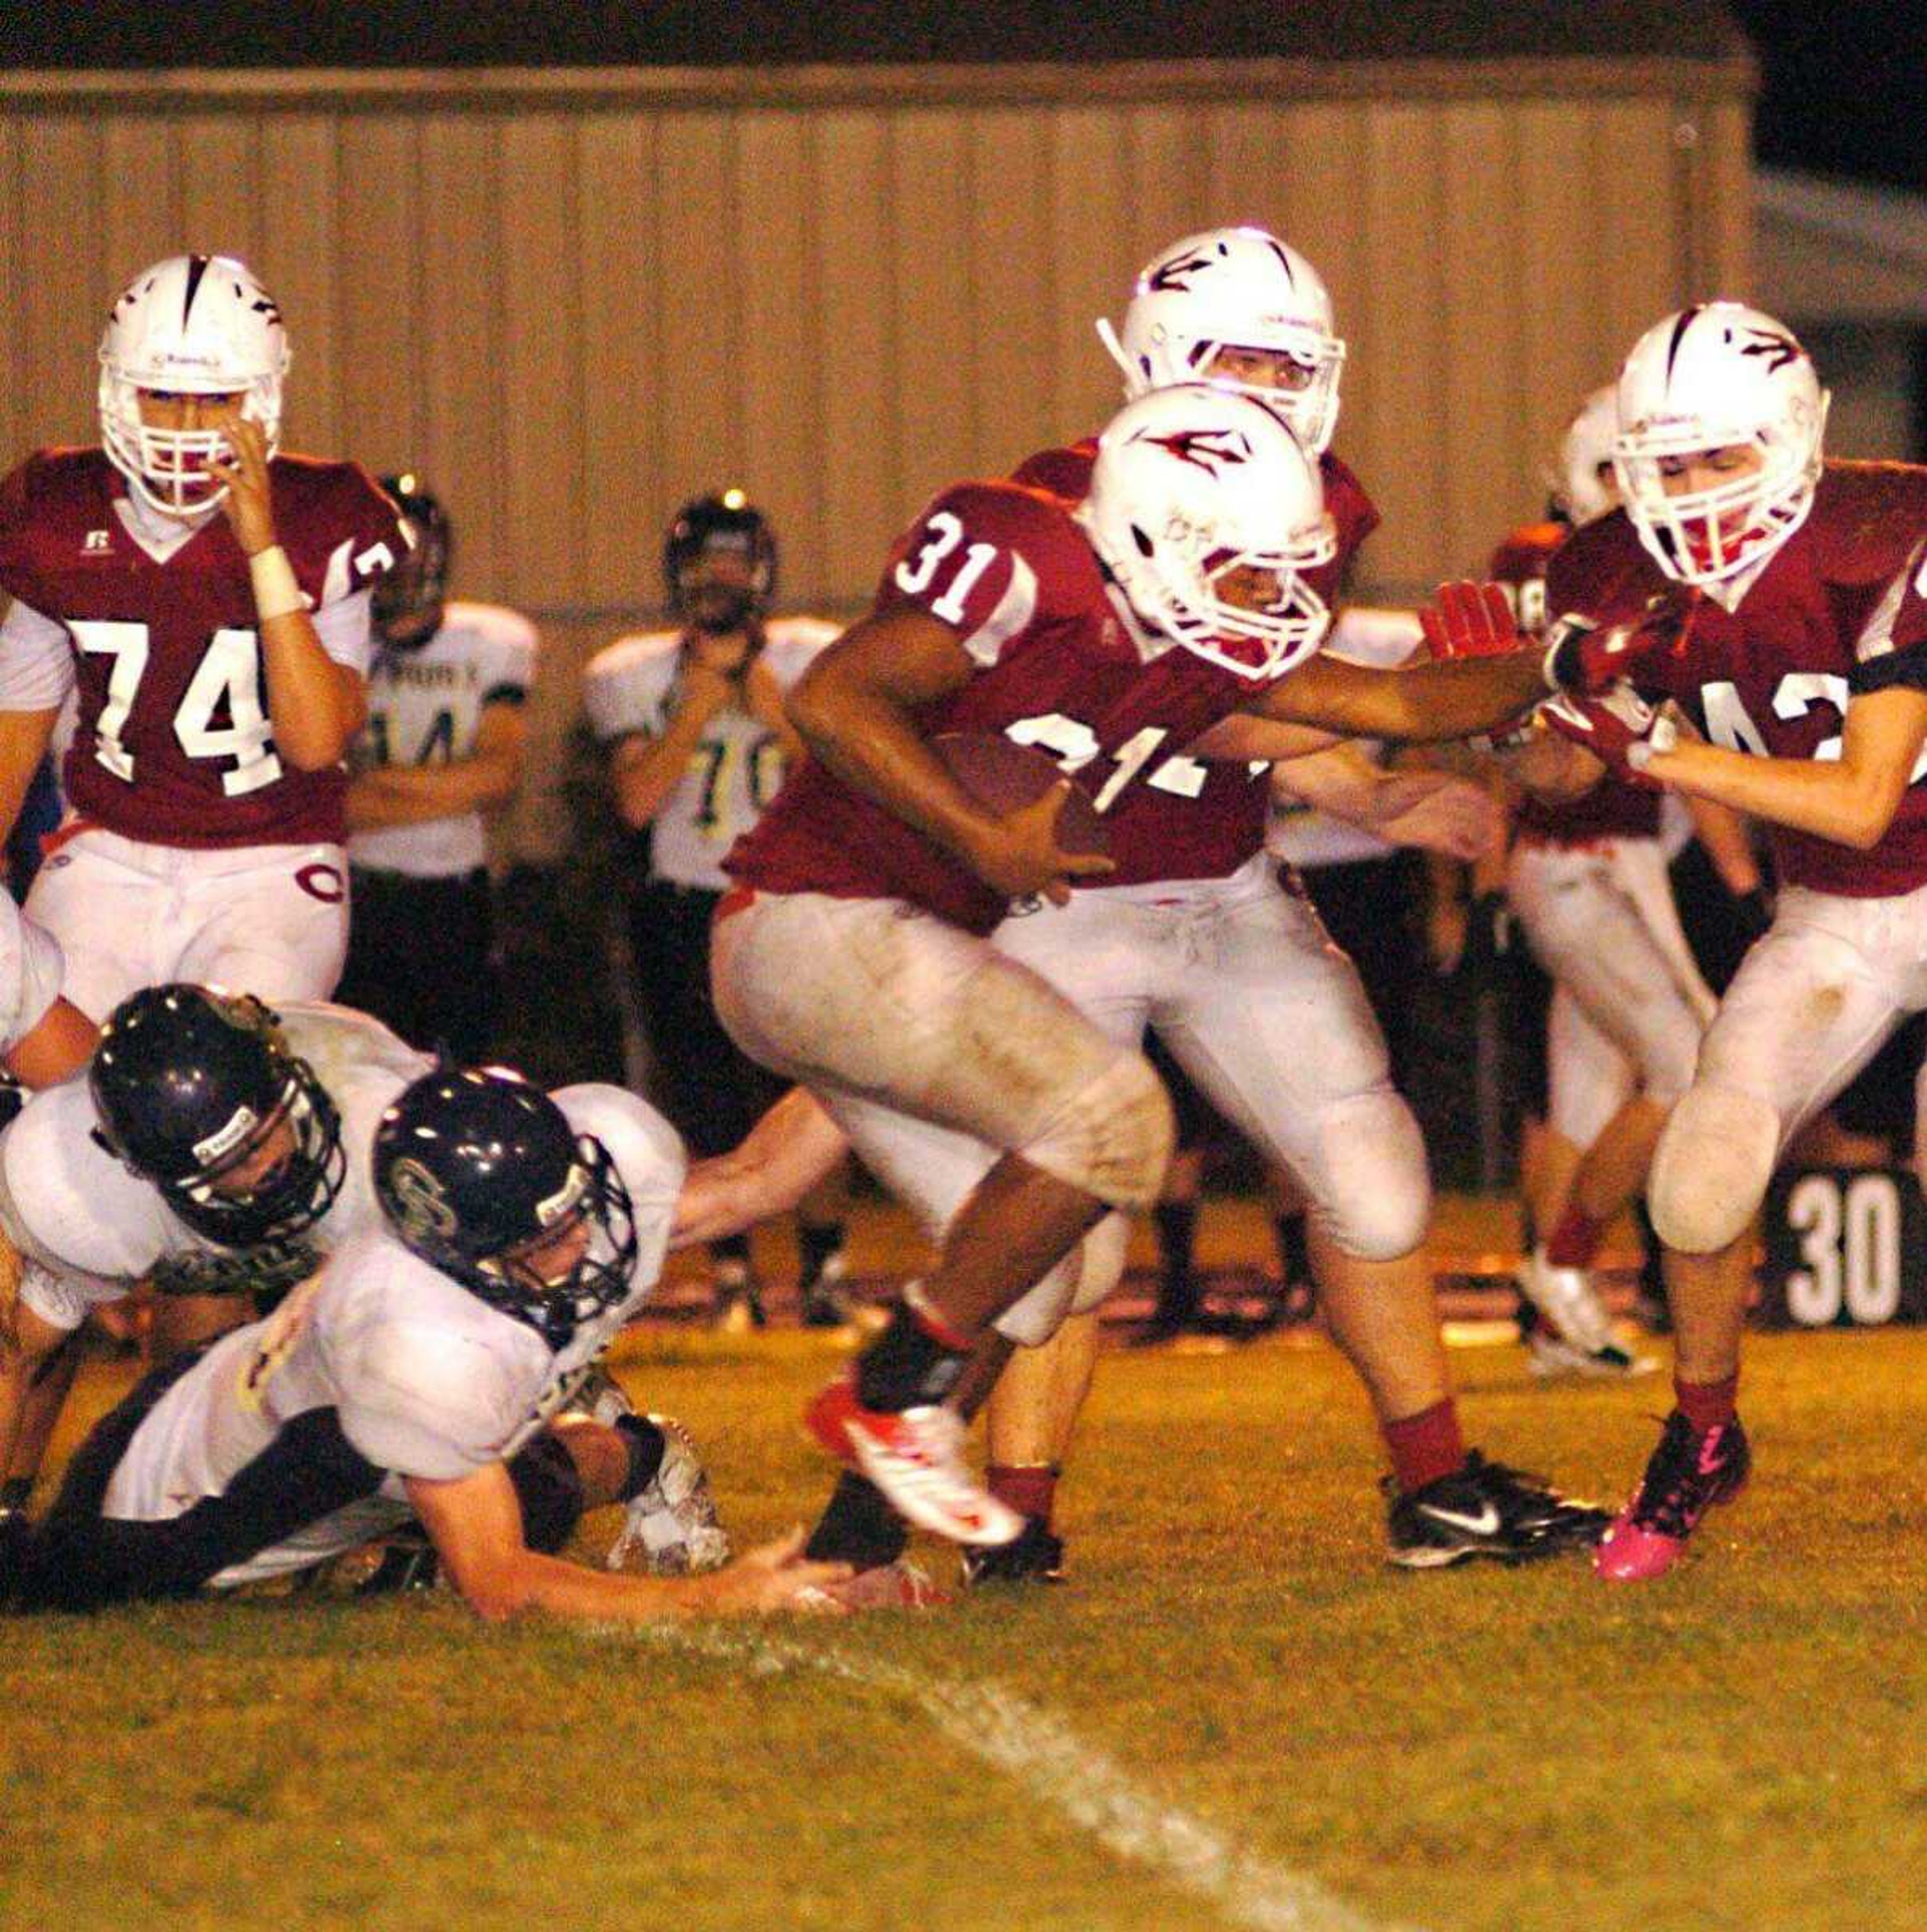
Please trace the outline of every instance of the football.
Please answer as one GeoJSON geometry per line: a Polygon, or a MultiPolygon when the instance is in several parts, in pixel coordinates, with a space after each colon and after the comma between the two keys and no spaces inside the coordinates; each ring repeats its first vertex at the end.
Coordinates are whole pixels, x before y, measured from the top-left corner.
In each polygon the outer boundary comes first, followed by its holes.
{"type": "MultiPolygon", "coordinates": [[[[1032,804],[1065,776],[1048,754],[993,732],[941,734],[932,740],[932,748],[961,786],[974,800],[1001,817],[1032,804]]],[[[1073,782],[1067,794],[1056,823],[1057,844],[1061,851],[1076,854],[1105,854],[1108,850],[1107,827],[1085,795],[1073,782]]]]}

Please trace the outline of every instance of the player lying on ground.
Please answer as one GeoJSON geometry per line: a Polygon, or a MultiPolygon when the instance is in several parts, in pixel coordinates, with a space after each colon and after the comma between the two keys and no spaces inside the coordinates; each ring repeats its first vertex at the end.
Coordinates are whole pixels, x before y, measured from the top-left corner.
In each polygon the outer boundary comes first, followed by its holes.
{"type": "Polygon", "coordinates": [[[583,1418],[546,1426],[655,1283],[674,1210],[683,1160],[674,1132],[642,1102],[614,1088],[576,1088],[553,1100],[511,1073],[439,1068],[410,1084],[383,1114],[372,1151],[373,1186],[387,1225],[357,1233],[269,1316],[154,1371],[87,1438],[44,1520],[3,1550],[0,1592],[20,1608],[76,1610],[221,1590],[311,1569],[412,1519],[426,1531],[447,1579],[480,1616],[496,1621],[529,1610],[605,1622],[797,1609],[838,1610],[843,1566],[800,1561],[800,1532],[707,1574],[667,1579],[594,1570],[557,1557],[585,1508],[636,1496],[656,1478],[660,1433],[583,1418]]]}

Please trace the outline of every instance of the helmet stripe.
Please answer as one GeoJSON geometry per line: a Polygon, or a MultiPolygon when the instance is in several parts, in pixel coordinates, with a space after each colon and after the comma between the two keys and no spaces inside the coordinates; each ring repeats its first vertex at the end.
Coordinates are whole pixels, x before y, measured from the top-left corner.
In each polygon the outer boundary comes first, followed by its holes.
{"type": "Polygon", "coordinates": [[[1703,309],[1703,304],[1696,304],[1682,312],[1676,320],[1668,347],[1667,362],[1667,376],[1670,384],[1675,362],[1685,332],[1703,309]]]}
{"type": "Polygon", "coordinates": [[[204,255],[194,254],[189,256],[182,314],[182,325],[184,328],[188,324],[199,287],[212,259],[204,255]]]}

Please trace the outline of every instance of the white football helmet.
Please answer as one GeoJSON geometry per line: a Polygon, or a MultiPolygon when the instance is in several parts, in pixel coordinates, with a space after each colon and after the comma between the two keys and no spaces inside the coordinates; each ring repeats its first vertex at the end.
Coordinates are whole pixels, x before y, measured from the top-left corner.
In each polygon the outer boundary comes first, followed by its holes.
{"type": "Polygon", "coordinates": [[[106,452],[137,496],[155,509],[172,516],[198,515],[218,502],[226,490],[208,474],[206,465],[225,445],[219,430],[150,428],[141,419],[140,392],[203,394],[242,393],[243,414],[262,425],[271,457],[278,445],[282,383],[291,358],[278,308],[249,269],[233,257],[183,254],[155,263],[131,280],[113,307],[100,346],[99,415],[106,452]]]}
{"type": "Polygon", "coordinates": [[[1805,350],[1785,326],[1752,308],[1729,302],[1688,308],[1658,322],[1635,343],[1618,380],[1615,466],[1624,504],[1646,549],[1670,578],[1696,586],[1724,581],[1772,555],[1808,516],[1822,467],[1822,437],[1829,399],[1805,350]],[[1758,465],[1715,486],[1672,495],[1665,488],[1667,465],[1700,452],[1737,446],[1757,452],[1758,465]]]}
{"type": "Polygon", "coordinates": [[[1175,383],[1211,380],[1252,396],[1286,416],[1303,445],[1316,456],[1328,447],[1338,416],[1338,377],[1346,349],[1334,332],[1332,304],[1322,278],[1301,255],[1274,236],[1256,227],[1226,227],[1187,237],[1161,253],[1139,276],[1120,335],[1104,318],[1096,324],[1101,340],[1124,373],[1127,398],[1175,383]],[[1213,364],[1227,348],[1283,353],[1304,373],[1301,387],[1265,386],[1214,373],[1213,364]]]}
{"type": "Polygon", "coordinates": [[[1556,460],[1548,478],[1554,508],[1575,528],[1582,527],[1612,511],[1619,501],[1616,482],[1601,479],[1601,470],[1612,475],[1618,421],[1616,387],[1609,383],[1589,394],[1569,424],[1559,446],[1556,460]]]}
{"type": "Polygon", "coordinates": [[[1277,676],[1315,652],[1329,626],[1329,610],[1302,574],[1331,560],[1337,544],[1317,464],[1277,414],[1244,396],[1206,383],[1158,388],[1127,404],[1101,432],[1087,495],[1074,514],[1123,596],[1142,621],[1208,661],[1244,675],[1277,676]]]}

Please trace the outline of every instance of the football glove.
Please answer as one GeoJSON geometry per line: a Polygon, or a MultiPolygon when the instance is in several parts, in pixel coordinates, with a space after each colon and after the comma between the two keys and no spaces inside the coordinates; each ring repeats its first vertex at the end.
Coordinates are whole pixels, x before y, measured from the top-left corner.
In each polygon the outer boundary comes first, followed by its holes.
{"type": "Polygon", "coordinates": [[[1560,694],[1543,703],[1536,714],[1548,727],[1599,758],[1616,778],[1642,789],[1659,790],[1658,782],[1647,776],[1646,767],[1654,755],[1674,749],[1678,734],[1673,722],[1641,699],[1631,686],[1622,682],[1600,697],[1560,694]]]}

